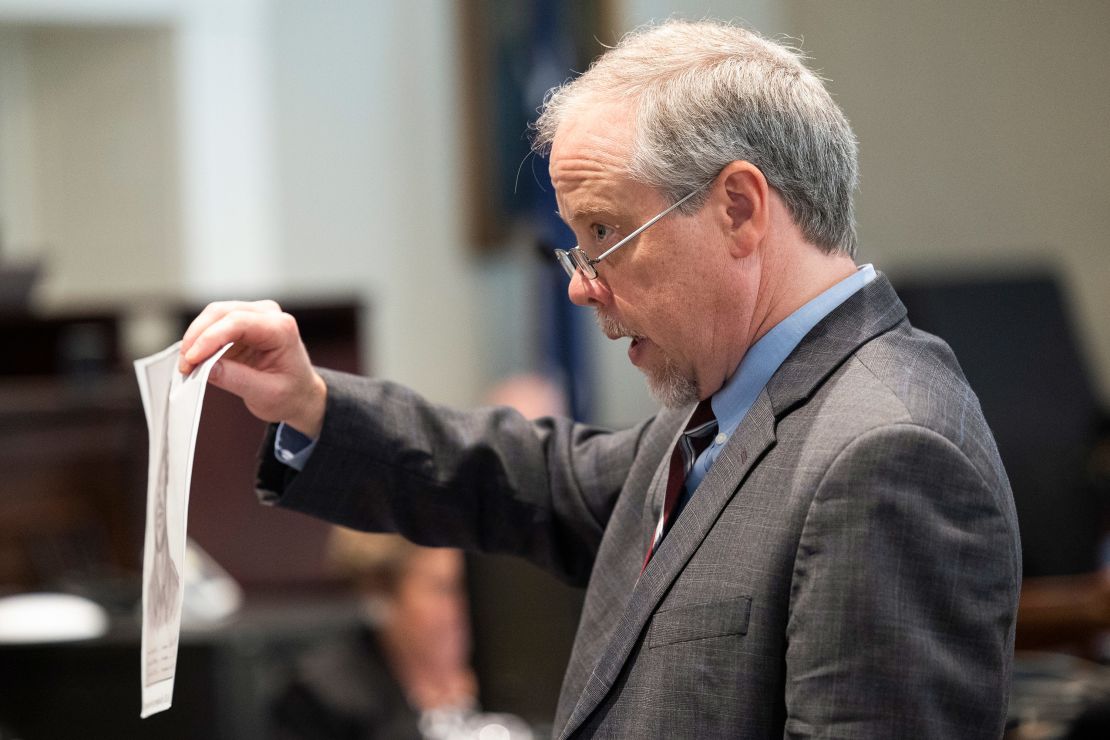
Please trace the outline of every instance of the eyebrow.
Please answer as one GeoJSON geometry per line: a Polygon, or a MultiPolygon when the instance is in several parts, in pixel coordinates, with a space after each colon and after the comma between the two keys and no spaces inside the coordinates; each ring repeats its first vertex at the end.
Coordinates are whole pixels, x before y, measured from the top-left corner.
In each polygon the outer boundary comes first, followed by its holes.
{"type": "Polygon", "coordinates": [[[563,213],[556,209],[555,214],[561,219],[568,224],[576,220],[592,217],[606,217],[615,222],[621,220],[620,216],[608,208],[599,206],[588,206],[574,210],[569,220],[563,213]]]}

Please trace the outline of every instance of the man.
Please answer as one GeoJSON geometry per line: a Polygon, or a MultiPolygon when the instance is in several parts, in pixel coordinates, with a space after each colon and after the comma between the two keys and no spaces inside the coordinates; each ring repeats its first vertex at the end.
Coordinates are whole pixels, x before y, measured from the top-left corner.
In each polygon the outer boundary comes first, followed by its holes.
{"type": "Polygon", "coordinates": [[[631,338],[629,353],[666,409],[635,428],[611,433],[553,418],[532,423],[503,408],[463,413],[429,404],[397,385],[311,369],[292,320],[273,304],[212,304],[196,319],[184,338],[182,368],[187,370],[230,340],[238,344],[213,373],[213,382],[240,395],[257,416],[276,423],[260,469],[259,492],[269,501],[358,528],[399,532],[419,543],[515,553],[589,587],[554,726],[559,737],[999,737],[1005,714],[1020,566],[1016,522],[1008,483],[974,396],[946,344],[913,329],[887,280],[867,265],[857,270],[851,198],[856,182],[856,145],[849,125],[822,85],[794,52],[725,24],[671,22],[628,37],[580,77],[551,94],[537,126],[537,147],[547,148],[561,214],[579,238],[579,248],[557,255],[571,275],[570,299],[594,309],[607,336],[631,338]]]}

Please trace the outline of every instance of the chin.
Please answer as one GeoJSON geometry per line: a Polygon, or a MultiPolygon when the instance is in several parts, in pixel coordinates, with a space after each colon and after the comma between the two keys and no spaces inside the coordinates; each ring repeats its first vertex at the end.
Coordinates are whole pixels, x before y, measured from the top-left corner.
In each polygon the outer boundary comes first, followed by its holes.
{"type": "Polygon", "coordinates": [[[649,391],[655,400],[666,408],[680,408],[699,402],[699,392],[697,383],[695,379],[685,374],[672,362],[668,360],[661,368],[645,369],[649,391]]]}

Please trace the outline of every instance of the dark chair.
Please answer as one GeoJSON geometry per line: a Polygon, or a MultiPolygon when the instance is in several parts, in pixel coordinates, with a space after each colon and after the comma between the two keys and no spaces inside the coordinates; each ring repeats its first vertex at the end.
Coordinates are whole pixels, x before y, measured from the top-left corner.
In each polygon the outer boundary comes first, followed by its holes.
{"type": "Polygon", "coordinates": [[[897,289],[915,326],[941,337],[951,345],[983,408],[1011,482],[1018,513],[1026,576],[1068,575],[1094,571],[1099,565],[1099,546],[1105,530],[1106,497],[1104,487],[1092,467],[1092,452],[1106,429],[1106,414],[1100,405],[1090,381],[1061,286],[1052,275],[1043,273],[1014,277],[918,279],[898,281],[897,289]]]}

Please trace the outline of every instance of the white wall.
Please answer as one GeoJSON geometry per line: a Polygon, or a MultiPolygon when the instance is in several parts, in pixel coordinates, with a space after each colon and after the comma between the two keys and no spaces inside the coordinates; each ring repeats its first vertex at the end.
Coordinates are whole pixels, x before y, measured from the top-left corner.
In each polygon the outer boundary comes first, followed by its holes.
{"type": "Polygon", "coordinates": [[[0,1],[0,219],[9,257],[44,258],[49,271],[41,304],[46,308],[91,303],[149,307],[151,294],[168,300],[352,294],[370,303],[367,356],[376,373],[404,380],[435,399],[463,404],[476,402],[487,383],[476,287],[487,270],[471,259],[461,228],[456,20],[450,4],[429,0],[401,4],[338,0],[325,6],[308,0],[182,0],[32,3],[0,1]]]}
{"type": "MultiPolygon", "coordinates": [[[[127,302],[149,293],[192,296],[341,293],[365,296],[373,304],[370,353],[376,373],[403,380],[441,401],[473,403],[498,372],[517,367],[528,354],[521,304],[528,291],[527,266],[516,254],[476,260],[464,240],[460,164],[458,4],[439,0],[394,3],[294,0],[134,0],[38,2],[0,0],[0,75],[0,222],[9,255],[55,254],[49,296],[60,302],[104,298],[127,302]]],[[[1110,385],[1110,312],[1105,235],[1110,232],[1110,152],[1103,129],[1110,116],[1108,5],[1102,2],[969,4],[952,0],[913,4],[852,0],[829,3],[800,0],[624,0],[615,6],[620,30],[667,16],[742,18],[765,32],[801,37],[862,138],[863,182],[858,201],[863,254],[893,274],[1046,257],[1069,277],[1105,395],[1110,385]]],[[[621,345],[598,338],[603,421],[619,423],[640,417],[654,408],[621,345]]]]}
{"type": "Polygon", "coordinates": [[[273,130],[275,119],[272,103],[273,65],[269,55],[270,31],[268,25],[271,0],[180,0],[172,29],[175,44],[177,113],[179,136],[183,255],[179,281],[182,292],[190,298],[232,298],[273,294],[285,287],[279,253],[273,130]]]}
{"type": "Polygon", "coordinates": [[[857,0],[830,3],[789,1],[790,24],[822,71],[860,138],[862,182],[857,199],[862,255],[893,274],[981,271],[1041,262],[1057,268],[1073,290],[1079,327],[1104,398],[1110,399],[1110,176],[1110,147],[1107,140],[1110,102],[1110,2],[1046,2],[970,3],[955,0],[909,3],[857,0]]]}
{"type": "Polygon", "coordinates": [[[622,27],[618,30],[624,32],[646,23],[674,17],[690,20],[715,19],[746,24],[766,35],[779,34],[788,31],[782,0],[615,0],[617,21],[622,27]]]}
{"type": "MultiPolygon", "coordinates": [[[[857,199],[862,258],[894,275],[1017,270],[1034,263],[1056,267],[1071,289],[1078,329],[1105,403],[1110,401],[1110,160],[1107,132],[1110,111],[1110,3],[1092,0],[1063,3],[1019,2],[970,3],[959,0],[933,0],[923,3],[893,3],[888,0],[773,0],[718,2],[703,0],[623,0],[621,17],[626,29],[647,21],[675,15],[746,20],[763,33],[798,39],[848,115],[861,142],[862,183],[857,199]]],[[[604,418],[623,420],[649,405],[620,348],[598,339],[598,350],[606,381],[604,418]]]]}
{"type": "Polygon", "coordinates": [[[437,400],[461,404],[477,402],[485,385],[485,327],[477,320],[479,267],[464,241],[460,191],[461,125],[458,97],[456,18],[439,2],[367,3],[356,0],[329,3],[326,13],[312,0],[280,0],[273,2],[270,28],[275,89],[276,163],[279,184],[281,259],[284,283],[295,292],[338,291],[364,294],[372,302],[371,363],[375,374],[403,381],[437,400]]]}
{"type": "Polygon", "coordinates": [[[41,234],[36,194],[38,186],[38,169],[34,160],[35,132],[29,64],[30,33],[22,29],[0,27],[0,254],[10,259],[25,260],[36,258],[41,234]]]}
{"type": "Polygon", "coordinates": [[[110,301],[121,295],[150,295],[172,289],[179,266],[180,251],[172,90],[173,64],[170,35],[166,30],[104,27],[82,29],[45,27],[5,31],[2,43],[6,62],[0,78],[15,82],[5,102],[3,145],[5,149],[2,204],[6,238],[17,257],[42,259],[48,271],[41,298],[49,305],[110,301]]]}
{"type": "Polygon", "coordinates": [[[153,295],[168,298],[271,293],[282,288],[276,237],[267,22],[270,0],[0,0],[1,84],[14,93],[9,107],[25,112],[23,121],[0,111],[0,145],[18,154],[3,166],[0,217],[24,220],[4,230],[9,241],[20,244],[25,256],[44,256],[48,272],[42,298],[47,309],[62,304],[135,300],[153,295]],[[31,207],[15,199],[15,192],[27,192],[31,207]]]}

